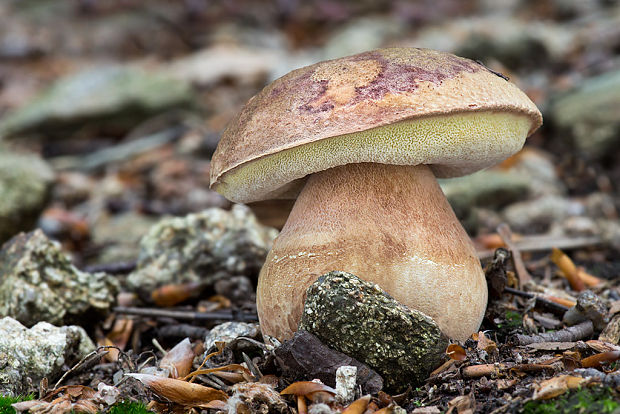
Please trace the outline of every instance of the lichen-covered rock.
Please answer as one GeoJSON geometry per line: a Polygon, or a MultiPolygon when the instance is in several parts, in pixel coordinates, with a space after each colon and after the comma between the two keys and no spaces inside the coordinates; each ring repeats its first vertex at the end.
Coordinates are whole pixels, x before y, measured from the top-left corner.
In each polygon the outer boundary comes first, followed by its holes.
{"type": "Polygon", "coordinates": [[[277,234],[277,230],[260,225],[247,206],[235,205],[231,211],[213,208],[183,217],[168,218],[164,219],[150,229],[140,242],[140,253],[136,269],[128,278],[129,287],[136,290],[144,290],[148,292],[163,284],[194,282],[213,283],[219,278],[235,275],[257,276],[263,264],[266,256],[277,234]]]}
{"type": "Polygon", "coordinates": [[[21,153],[10,152],[3,148],[0,149],[0,243],[4,242],[21,231],[27,230],[34,225],[46,202],[54,176],[52,169],[39,156],[21,153]]]}
{"type": "Polygon", "coordinates": [[[560,127],[570,131],[574,139],[575,145],[580,152],[594,159],[599,158],[611,153],[620,146],[620,119],[618,115],[618,107],[620,103],[620,70],[597,76],[580,83],[578,88],[555,99],[551,108],[551,115],[554,122],[560,127]]]}
{"type": "Polygon", "coordinates": [[[18,396],[36,391],[41,379],[46,377],[51,385],[65,371],[95,348],[93,343],[82,328],[77,326],[69,326],[57,327],[45,322],[41,322],[29,329],[10,317],[0,318],[0,395],[18,396]]]}
{"type": "Polygon", "coordinates": [[[367,364],[383,377],[387,388],[394,391],[402,391],[410,384],[420,384],[440,362],[448,341],[434,321],[423,313],[409,309],[395,300],[375,284],[363,281],[356,276],[345,272],[331,272],[320,277],[308,289],[300,327],[314,334],[329,346],[367,364]]]}
{"type": "Polygon", "coordinates": [[[0,251],[0,315],[12,317],[29,327],[42,320],[57,325],[91,323],[94,318],[105,316],[114,301],[119,288],[117,279],[103,273],[92,274],[80,271],[74,266],[61,250],[58,243],[50,240],[39,230],[16,236],[4,245],[0,251]]]}
{"type": "Polygon", "coordinates": [[[0,137],[32,132],[59,133],[87,122],[96,123],[101,126],[120,128],[134,126],[139,119],[144,119],[164,110],[189,104],[193,98],[189,83],[177,80],[156,71],[147,71],[136,67],[111,65],[88,70],[75,74],[70,74],[54,83],[48,90],[31,102],[5,116],[0,123],[0,137]]]}
{"type": "Polygon", "coordinates": [[[256,338],[260,332],[258,325],[254,323],[236,322],[226,322],[216,326],[205,336],[204,347],[206,353],[210,352],[214,347],[216,342],[220,342],[229,343],[233,340],[239,337],[243,337],[256,338]]]}

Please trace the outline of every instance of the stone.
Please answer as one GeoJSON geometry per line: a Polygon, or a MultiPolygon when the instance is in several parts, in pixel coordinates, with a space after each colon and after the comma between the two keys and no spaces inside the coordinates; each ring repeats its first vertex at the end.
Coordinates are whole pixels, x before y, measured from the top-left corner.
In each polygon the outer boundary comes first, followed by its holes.
{"type": "Polygon", "coordinates": [[[571,216],[578,216],[585,213],[585,209],[582,203],[562,197],[554,195],[549,195],[534,199],[512,204],[502,211],[502,215],[514,231],[526,233],[540,233],[545,231],[550,227],[552,223],[561,221],[571,216]]]}
{"type": "Polygon", "coordinates": [[[0,251],[0,315],[9,316],[30,327],[43,320],[56,325],[77,324],[92,325],[95,320],[105,317],[113,304],[119,289],[118,280],[104,273],[89,273],[78,270],[61,250],[60,244],[47,238],[40,229],[29,233],[22,233],[3,245],[0,251]]]}
{"type": "Polygon", "coordinates": [[[56,327],[46,322],[41,322],[29,329],[11,317],[5,317],[0,320],[0,395],[11,396],[25,395],[36,391],[41,380],[47,378],[51,387],[59,377],[64,372],[96,348],[82,328],[77,326],[70,326],[56,327]]]}
{"type": "Polygon", "coordinates": [[[197,282],[209,285],[220,279],[236,275],[244,275],[255,279],[264,262],[266,256],[277,234],[277,230],[260,225],[248,207],[236,204],[231,211],[214,208],[207,209],[201,212],[181,217],[165,218],[151,228],[140,242],[140,250],[136,270],[129,275],[127,282],[130,289],[150,292],[161,285],[197,282]]]}
{"type": "Polygon", "coordinates": [[[315,335],[325,344],[366,364],[375,370],[383,377],[388,391],[401,392],[410,385],[414,386],[424,381],[432,370],[438,366],[448,344],[447,338],[431,318],[418,311],[410,309],[399,303],[375,284],[363,281],[357,276],[344,272],[334,271],[321,276],[307,289],[305,305],[299,328],[306,330],[315,335]]]}
{"type": "Polygon", "coordinates": [[[227,401],[228,412],[235,413],[290,413],[288,405],[281,395],[268,384],[246,382],[242,382],[231,386],[232,395],[227,401]]]}
{"type": "Polygon", "coordinates": [[[620,345],[620,313],[616,313],[611,319],[605,328],[604,328],[599,337],[599,340],[617,345],[620,345]]]}
{"type": "Polygon", "coordinates": [[[216,326],[206,335],[204,343],[205,355],[212,351],[215,347],[216,342],[223,342],[227,344],[239,337],[243,337],[254,338],[258,337],[260,331],[258,325],[254,323],[236,322],[226,322],[216,326]]]}
{"type": "Polygon", "coordinates": [[[403,29],[403,24],[397,20],[392,18],[376,17],[365,17],[353,20],[339,30],[332,34],[323,49],[324,53],[322,60],[338,58],[351,55],[378,48],[385,47],[388,40],[399,35],[403,29]]]}
{"type": "Polygon", "coordinates": [[[58,80],[46,91],[29,103],[7,114],[0,122],[0,138],[36,132],[44,134],[62,134],[87,122],[119,129],[127,129],[136,125],[139,121],[171,108],[190,105],[194,99],[189,83],[173,79],[161,72],[128,66],[104,66],[68,75],[58,80]]]}
{"type": "Polygon", "coordinates": [[[133,211],[129,211],[114,215],[104,212],[101,213],[91,228],[91,235],[93,243],[98,246],[102,246],[101,250],[97,253],[96,263],[106,263],[127,262],[136,260],[139,254],[139,241],[157,221],[153,217],[133,211]]]}
{"type": "Polygon", "coordinates": [[[298,330],[291,339],[286,341],[274,350],[275,361],[282,372],[282,376],[289,382],[318,379],[330,386],[337,385],[337,370],[343,366],[356,366],[356,383],[362,390],[364,394],[375,394],[383,388],[383,380],[379,374],[361,362],[347,355],[333,349],[324,344],[314,335],[304,330],[298,330]]]}
{"type": "Polygon", "coordinates": [[[484,170],[473,174],[462,177],[438,180],[442,189],[453,208],[459,209],[461,204],[471,207],[500,208],[515,202],[526,199],[530,192],[530,182],[522,176],[513,173],[493,170],[484,170]]]}
{"type": "Polygon", "coordinates": [[[579,152],[592,159],[599,159],[612,152],[620,146],[620,119],[618,115],[618,107],[620,107],[620,70],[616,70],[580,82],[577,88],[553,99],[550,113],[552,121],[560,127],[570,132],[574,140],[574,144],[579,152]]]}
{"type": "Polygon", "coordinates": [[[592,321],[595,330],[600,331],[604,329],[609,321],[607,314],[607,308],[600,298],[590,290],[585,290],[578,295],[576,304],[565,313],[562,321],[569,326],[572,326],[588,320],[592,321]]]}
{"type": "Polygon", "coordinates": [[[31,154],[13,152],[1,147],[0,149],[0,243],[4,242],[21,231],[30,230],[35,224],[48,199],[54,178],[54,173],[50,166],[38,156],[31,154]]]}
{"type": "Polygon", "coordinates": [[[342,365],[336,371],[336,400],[343,405],[349,405],[355,398],[356,385],[357,371],[357,367],[353,366],[346,366],[342,365]]]}

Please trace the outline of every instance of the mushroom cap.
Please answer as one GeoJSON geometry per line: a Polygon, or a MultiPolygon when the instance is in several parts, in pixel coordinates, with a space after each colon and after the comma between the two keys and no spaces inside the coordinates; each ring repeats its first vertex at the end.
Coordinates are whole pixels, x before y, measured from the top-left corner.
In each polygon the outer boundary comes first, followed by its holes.
{"type": "Polygon", "coordinates": [[[211,163],[211,187],[234,202],[250,202],[273,198],[295,198],[309,174],[349,163],[371,162],[401,165],[427,164],[439,178],[465,175],[495,164],[520,150],[526,138],[542,124],[542,116],[530,99],[512,83],[479,63],[450,54],[426,49],[404,48],[387,48],[322,62],[295,70],[271,83],[250,100],[224,131],[211,163]]]}

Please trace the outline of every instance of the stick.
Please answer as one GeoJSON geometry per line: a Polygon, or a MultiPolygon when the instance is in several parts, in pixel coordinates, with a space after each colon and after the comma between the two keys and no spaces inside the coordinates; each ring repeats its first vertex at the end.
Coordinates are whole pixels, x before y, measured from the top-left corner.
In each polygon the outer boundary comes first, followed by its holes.
{"type": "Polygon", "coordinates": [[[124,307],[113,307],[113,312],[121,314],[126,314],[153,317],[164,317],[181,320],[205,321],[220,320],[249,321],[258,321],[258,316],[254,313],[226,310],[210,312],[197,312],[187,311],[169,310],[150,308],[124,307]]]}
{"type": "MultiPolygon", "coordinates": [[[[546,251],[550,250],[554,247],[567,250],[599,245],[603,243],[603,241],[599,236],[585,237],[562,237],[542,235],[538,235],[534,236],[523,236],[517,241],[513,241],[513,244],[522,252],[527,252],[546,251]]],[[[485,259],[492,258],[495,250],[493,249],[479,251],[478,253],[479,259],[485,259]]]]}
{"type": "Polygon", "coordinates": [[[512,254],[513,261],[515,268],[517,274],[519,279],[519,287],[522,287],[528,282],[532,279],[531,276],[525,267],[525,265],[522,259],[520,251],[512,241],[512,233],[509,227],[506,223],[503,223],[498,226],[497,231],[504,241],[506,245],[512,254]]]}
{"type": "Polygon", "coordinates": [[[561,316],[570,308],[563,305],[552,301],[541,296],[531,293],[508,287],[505,287],[503,292],[527,298],[536,298],[536,305],[549,311],[557,315],[561,316]]]}
{"type": "Polygon", "coordinates": [[[593,326],[592,322],[588,320],[577,325],[563,329],[563,330],[535,335],[516,335],[516,340],[517,344],[522,346],[534,343],[545,342],[574,342],[589,336],[593,334],[593,326]]]}

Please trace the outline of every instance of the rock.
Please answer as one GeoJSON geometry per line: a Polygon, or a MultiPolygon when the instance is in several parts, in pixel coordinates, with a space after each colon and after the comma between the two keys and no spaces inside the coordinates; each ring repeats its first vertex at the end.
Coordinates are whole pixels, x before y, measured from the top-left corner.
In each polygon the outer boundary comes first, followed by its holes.
{"type": "Polygon", "coordinates": [[[532,197],[538,197],[546,195],[564,195],[566,192],[566,187],[557,174],[556,167],[551,155],[539,149],[533,149],[527,146],[506,162],[510,163],[506,170],[506,172],[519,176],[521,180],[526,182],[528,187],[528,194],[532,197]]]}
{"type": "Polygon", "coordinates": [[[604,329],[609,321],[607,314],[607,308],[600,298],[590,290],[585,290],[578,295],[576,305],[572,307],[564,314],[563,321],[567,325],[572,326],[588,320],[592,321],[595,330],[600,331],[604,329]]]}
{"type": "Polygon", "coordinates": [[[375,394],[383,388],[383,379],[373,370],[358,360],[326,346],[314,335],[304,330],[298,330],[290,340],[286,341],[274,350],[276,362],[282,371],[285,378],[290,382],[317,379],[330,386],[336,384],[336,374],[338,369],[343,366],[356,366],[356,382],[362,389],[365,394],[375,394]]]}
{"type": "Polygon", "coordinates": [[[620,313],[616,313],[611,319],[607,325],[601,333],[598,340],[611,343],[616,345],[620,344],[620,313]]]}
{"type": "Polygon", "coordinates": [[[456,178],[439,180],[441,187],[453,208],[458,209],[465,208],[461,205],[472,207],[499,208],[518,201],[523,200],[527,198],[530,192],[530,183],[525,177],[515,174],[507,172],[491,170],[484,170],[467,176],[456,178]]]}
{"type": "Polygon", "coordinates": [[[581,215],[585,213],[585,207],[580,203],[560,196],[549,195],[526,201],[513,204],[503,210],[502,214],[513,230],[518,232],[529,233],[543,232],[547,230],[553,222],[558,222],[564,220],[568,217],[581,215]]]}
{"type": "Polygon", "coordinates": [[[254,323],[236,322],[226,322],[214,327],[205,337],[204,345],[205,353],[208,354],[215,346],[216,342],[223,342],[226,344],[239,337],[243,337],[256,338],[260,333],[258,325],[254,323]]]}
{"type": "Polygon", "coordinates": [[[620,70],[600,75],[581,82],[578,88],[555,99],[552,104],[550,112],[553,122],[571,133],[576,147],[581,153],[593,159],[598,159],[612,152],[620,146],[620,119],[617,114],[620,106],[620,70]]]}
{"type": "Polygon", "coordinates": [[[392,18],[376,17],[365,17],[351,21],[341,29],[332,34],[323,49],[325,55],[321,60],[338,58],[355,54],[385,46],[387,41],[401,33],[403,29],[403,24],[397,20],[392,18]]]}
{"type": "Polygon", "coordinates": [[[400,392],[412,384],[420,384],[440,362],[448,342],[435,322],[429,317],[418,311],[412,310],[399,303],[381,289],[378,285],[363,281],[356,276],[348,273],[334,271],[321,276],[308,289],[300,327],[317,336],[323,343],[368,365],[382,375],[389,390],[400,392]]]}
{"type": "Polygon", "coordinates": [[[87,122],[110,127],[125,129],[135,125],[141,119],[145,119],[167,109],[191,104],[193,98],[189,83],[176,80],[160,72],[127,66],[105,66],[69,75],[59,80],[48,90],[28,104],[6,115],[0,122],[0,138],[34,132],[49,134],[54,130],[58,135],[87,122]]]}
{"type": "Polygon", "coordinates": [[[43,320],[56,325],[75,324],[91,324],[97,319],[105,316],[114,302],[119,288],[118,281],[105,273],[97,273],[91,274],[79,271],[61,251],[59,243],[49,240],[40,230],[16,236],[4,245],[0,251],[0,315],[10,316],[29,327],[43,320]]]}
{"type": "Polygon", "coordinates": [[[215,46],[176,60],[170,64],[167,73],[174,78],[202,86],[209,85],[225,79],[231,79],[244,84],[254,84],[265,81],[270,73],[274,70],[276,63],[282,55],[274,50],[225,46],[215,46]]]}
{"type": "Polygon", "coordinates": [[[140,252],[136,270],[129,275],[128,284],[131,289],[149,292],[162,285],[195,282],[210,284],[222,278],[234,275],[245,275],[251,277],[256,277],[277,234],[277,230],[260,225],[247,206],[235,205],[231,211],[213,208],[183,217],[167,218],[162,220],[150,229],[140,242],[140,252]]]}
{"type": "Polygon", "coordinates": [[[35,392],[40,382],[44,377],[48,379],[50,387],[59,376],[82,358],[95,349],[94,345],[81,327],[75,326],[56,327],[46,322],[41,322],[28,329],[11,317],[4,317],[0,322],[0,395],[17,396],[35,392]]]}
{"type": "Polygon", "coordinates": [[[100,214],[91,229],[92,240],[94,244],[102,247],[96,258],[96,263],[111,263],[135,261],[139,254],[139,241],[157,221],[157,220],[149,216],[132,211],[128,211],[117,215],[112,215],[105,213],[100,214]]]}
{"type": "Polygon", "coordinates": [[[250,279],[245,276],[233,276],[231,277],[223,278],[216,281],[214,287],[216,294],[221,295],[231,300],[232,304],[241,305],[249,303],[255,303],[256,299],[255,289],[250,279]]]}
{"type": "Polygon", "coordinates": [[[34,226],[39,215],[45,206],[54,177],[52,169],[39,156],[10,152],[4,148],[0,148],[0,201],[0,243],[4,242],[21,231],[29,230],[34,226]]]}
{"type": "Polygon", "coordinates": [[[357,367],[353,366],[346,366],[342,365],[336,371],[336,384],[335,388],[337,393],[336,395],[336,399],[340,404],[347,405],[351,403],[355,398],[356,385],[357,371],[357,367]]]}
{"type": "Polygon", "coordinates": [[[227,400],[228,412],[235,413],[290,413],[288,405],[281,395],[269,385],[260,383],[242,382],[231,386],[232,396],[227,400]]]}
{"type": "Polygon", "coordinates": [[[575,35],[568,27],[557,25],[550,25],[546,23],[519,19],[512,17],[495,14],[486,16],[469,17],[454,19],[443,25],[433,25],[421,30],[412,42],[411,46],[422,47],[452,52],[460,56],[481,60],[494,59],[498,60],[508,68],[528,67],[532,68],[544,61],[552,61],[560,59],[570,52],[574,46],[575,35]]]}

